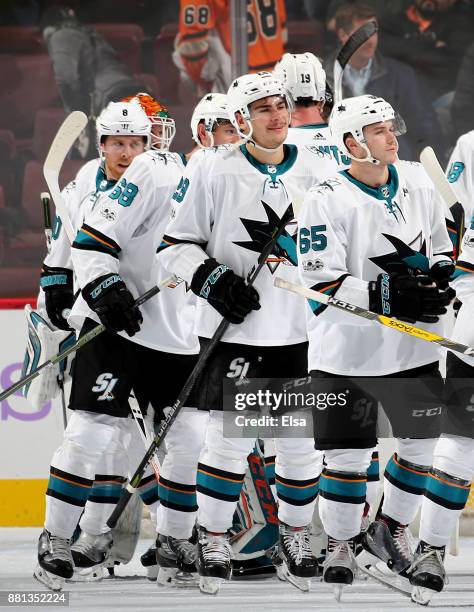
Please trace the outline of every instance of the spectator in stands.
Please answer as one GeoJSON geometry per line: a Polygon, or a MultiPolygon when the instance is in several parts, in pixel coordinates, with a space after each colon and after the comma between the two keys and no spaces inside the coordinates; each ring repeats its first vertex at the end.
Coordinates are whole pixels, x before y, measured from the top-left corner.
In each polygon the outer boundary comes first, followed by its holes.
{"type": "Polygon", "coordinates": [[[115,51],[93,27],[84,24],[79,21],[74,10],[64,6],[53,6],[45,11],[40,24],[53,64],[54,72],[63,104],[67,114],[73,110],[80,110],[94,118],[111,101],[123,98],[145,88],[143,84],[137,81],[130,73],[128,69],[119,59],[115,51]]]}
{"type": "Polygon", "coordinates": [[[433,101],[454,89],[459,64],[473,38],[474,17],[472,7],[460,0],[412,0],[403,12],[391,19],[385,19],[382,24],[383,34],[382,49],[385,54],[413,66],[417,71],[433,101]]]}
{"type": "Polygon", "coordinates": [[[453,143],[463,134],[474,129],[474,117],[472,107],[474,96],[474,43],[468,49],[463,59],[458,73],[454,97],[451,108],[451,115],[453,126],[453,143]]]}
{"type": "MultiPolygon", "coordinates": [[[[399,110],[407,125],[407,134],[399,139],[400,148],[399,153],[401,159],[417,160],[420,152],[428,144],[434,147],[440,156],[444,153],[441,140],[441,130],[435,113],[413,69],[396,60],[384,57],[378,50],[378,34],[374,34],[352,57],[344,72],[343,85],[343,97],[356,96],[364,94],[370,94],[383,97],[395,108],[399,110]]],[[[362,2],[342,4],[337,10],[334,17],[337,37],[343,45],[351,34],[363,24],[378,17],[372,7],[362,2]]],[[[325,65],[327,75],[331,76],[335,54],[328,59],[325,65]]]]}

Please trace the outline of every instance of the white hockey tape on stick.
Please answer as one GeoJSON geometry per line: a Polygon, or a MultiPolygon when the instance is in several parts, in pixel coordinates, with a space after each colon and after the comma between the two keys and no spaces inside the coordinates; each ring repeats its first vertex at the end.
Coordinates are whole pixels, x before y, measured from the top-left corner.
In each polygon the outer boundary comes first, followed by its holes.
{"type": "Polygon", "coordinates": [[[78,111],[74,111],[66,118],[60,127],[51,145],[43,167],[43,173],[50,193],[55,204],[57,213],[61,218],[65,230],[70,242],[74,242],[74,231],[62,198],[59,186],[59,174],[62,166],[67,155],[75,141],[86,126],[88,121],[87,116],[82,112],[78,111]]]}

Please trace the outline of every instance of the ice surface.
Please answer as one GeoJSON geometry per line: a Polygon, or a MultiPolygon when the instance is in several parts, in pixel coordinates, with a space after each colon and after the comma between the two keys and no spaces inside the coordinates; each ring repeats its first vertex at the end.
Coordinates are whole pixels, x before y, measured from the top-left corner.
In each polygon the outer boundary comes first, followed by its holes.
{"type": "MultiPolygon", "coordinates": [[[[159,612],[205,612],[215,610],[226,612],[294,611],[357,610],[375,611],[388,610],[404,611],[422,609],[402,595],[372,581],[360,581],[344,590],[341,603],[335,602],[331,587],[314,580],[310,593],[306,594],[298,591],[289,584],[280,582],[274,577],[258,580],[234,581],[223,586],[218,596],[201,595],[197,590],[164,588],[146,579],[144,570],[139,561],[140,554],[146,550],[153,540],[141,539],[132,563],[117,568],[117,575],[124,578],[108,579],[94,583],[67,583],[65,590],[70,592],[70,608],[44,607],[30,609],[102,612],[114,611],[118,612],[152,610],[159,612]]],[[[41,529],[35,528],[0,528],[0,590],[46,590],[43,586],[31,577],[36,563],[36,544],[41,529]]],[[[474,538],[461,538],[459,557],[448,556],[447,565],[450,581],[443,593],[434,596],[428,609],[451,610],[459,607],[474,610],[474,538]]]]}

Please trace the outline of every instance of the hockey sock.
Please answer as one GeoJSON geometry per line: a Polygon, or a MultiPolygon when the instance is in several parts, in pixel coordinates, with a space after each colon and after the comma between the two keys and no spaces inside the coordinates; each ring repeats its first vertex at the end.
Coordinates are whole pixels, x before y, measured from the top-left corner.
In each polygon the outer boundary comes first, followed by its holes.
{"type": "Polygon", "coordinates": [[[79,523],[82,530],[91,535],[97,535],[109,531],[106,522],[112,512],[120,497],[123,485],[126,481],[126,477],[114,475],[104,475],[96,474],[94,482],[82,516],[79,523]]]}
{"type": "Polygon", "coordinates": [[[366,497],[367,476],[365,472],[346,472],[331,470],[325,467],[322,471],[319,488],[319,508],[321,520],[326,533],[337,540],[348,540],[359,534],[366,497]]]}
{"type": "Polygon", "coordinates": [[[447,545],[457,520],[465,506],[470,493],[470,482],[456,477],[436,469],[432,469],[429,475],[424,499],[422,505],[420,527],[420,539],[426,541],[431,545],[439,547],[447,545]]]}
{"type": "Polygon", "coordinates": [[[423,498],[427,483],[430,466],[422,466],[411,463],[401,458],[395,452],[388,462],[384,474],[384,499],[382,509],[382,514],[404,525],[410,524],[414,519],[423,498]]]}
{"type": "Polygon", "coordinates": [[[377,450],[372,453],[372,457],[370,465],[367,471],[367,489],[366,500],[370,508],[373,509],[377,501],[380,485],[379,462],[379,454],[377,450]]]}

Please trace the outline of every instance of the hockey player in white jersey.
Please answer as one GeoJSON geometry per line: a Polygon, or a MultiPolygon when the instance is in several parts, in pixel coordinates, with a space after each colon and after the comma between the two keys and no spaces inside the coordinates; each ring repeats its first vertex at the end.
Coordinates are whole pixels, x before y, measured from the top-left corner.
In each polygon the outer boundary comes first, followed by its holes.
{"type": "MultiPolygon", "coordinates": [[[[352,159],[351,167],[310,190],[299,213],[299,272],[305,285],[376,312],[423,325],[437,334],[452,293],[446,289],[453,266],[451,255],[452,248],[446,228],[443,208],[430,180],[419,164],[397,161],[397,136],[405,127],[386,100],[368,95],[341,100],[333,109],[329,124],[334,137],[352,159]]],[[[398,449],[387,465],[384,478],[384,500],[381,510],[364,537],[364,545],[399,574],[413,562],[406,530],[421,502],[439,432],[438,419],[442,382],[438,367],[439,354],[434,345],[423,343],[368,322],[362,324],[346,314],[335,313],[318,302],[310,302],[308,311],[309,367],[314,384],[325,385],[330,389],[349,390],[351,402],[315,415],[316,447],[325,451],[325,463],[320,482],[320,514],[328,539],[328,552],[324,566],[324,581],[336,584],[336,593],[352,582],[355,570],[354,541],[359,532],[366,491],[366,472],[376,440],[377,401],[357,377],[382,377],[420,379],[421,390],[408,384],[403,397],[395,382],[383,382],[377,390],[398,441],[398,449]]]]}
{"type": "MultiPolygon", "coordinates": [[[[472,417],[474,358],[448,351],[446,369],[446,416],[441,436],[435,448],[433,464],[428,480],[421,510],[419,542],[409,574],[410,580],[413,586],[412,597],[417,603],[427,604],[434,593],[442,590],[446,581],[444,562],[446,547],[460,515],[466,504],[474,474],[474,429],[472,417]]],[[[474,329],[472,323],[472,307],[474,296],[474,225],[472,221],[474,210],[473,206],[474,180],[474,130],[459,137],[447,167],[447,176],[455,191],[465,217],[467,226],[451,284],[461,304],[452,335],[454,340],[474,347],[474,329]]],[[[456,211],[450,210],[455,217],[456,211]]]]}
{"type": "MultiPolygon", "coordinates": [[[[86,484],[81,462],[87,460],[86,453],[78,461],[79,475],[75,470],[75,461],[80,455],[80,438],[86,433],[77,428],[77,417],[75,413],[68,426],[63,443],[53,458],[46,500],[46,512],[45,529],[40,538],[38,555],[39,565],[34,574],[38,579],[53,588],[61,588],[64,579],[72,577],[73,567],[69,541],[88,498],[91,502],[81,521],[81,526],[86,534],[89,529],[94,535],[94,527],[102,528],[103,499],[113,504],[120,492],[123,478],[115,473],[113,478],[104,478],[100,474],[109,474],[111,456],[120,456],[123,463],[127,445],[125,439],[129,436],[128,424],[124,418],[118,435],[110,436],[110,445],[94,456],[96,473],[92,464],[88,464],[87,473],[91,475],[86,484]]],[[[134,157],[145,150],[149,143],[151,125],[146,115],[141,109],[127,103],[111,103],[100,115],[97,122],[98,144],[100,158],[87,163],[79,172],[75,180],[64,191],[65,203],[72,225],[76,229],[82,225],[82,219],[95,204],[102,193],[110,193],[134,157]]],[[[48,315],[53,325],[67,327],[64,310],[73,306],[73,267],[68,239],[61,227],[61,222],[58,217],[52,249],[46,260],[42,275],[42,285],[48,315]]],[[[157,496],[157,486],[148,484],[142,491],[145,496],[157,496]]],[[[82,382],[73,371],[73,389],[82,382]]],[[[111,208],[103,214],[114,215],[111,208]]],[[[127,464],[121,473],[125,475],[128,471],[127,464]]],[[[94,446],[95,440],[91,434],[90,444],[94,446]]]]}
{"type": "MultiPolygon", "coordinates": [[[[254,445],[254,439],[231,439],[223,437],[221,380],[232,376],[238,364],[244,365],[249,377],[295,377],[306,375],[306,330],[303,302],[295,295],[282,295],[272,285],[272,275],[276,269],[288,279],[296,275],[295,225],[290,222],[252,288],[243,280],[284,215],[290,212],[313,182],[334,172],[335,164],[329,157],[285,144],[292,100],[281,82],[270,74],[264,72],[236,78],[227,93],[231,119],[238,133],[246,142],[239,147],[219,147],[197,153],[173,197],[174,211],[158,256],[164,266],[186,280],[198,297],[196,329],[204,349],[224,316],[232,324],[211,357],[196,388],[198,407],[211,413],[205,446],[200,458],[197,483],[198,501],[200,587],[203,591],[216,593],[220,580],[231,578],[231,550],[228,535],[247,465],[247,457],[254,445]]],[[[292,582],[304,589],[317,570],[317,562],[309,548],[309,526],[316,497],[321,460],[311,439],[277,439],[276,479],[279,502],[281,569],[292,582]]]]}
{"type": "Polygon", "coordinates": [[[288,131],[287,143],[299,146],[311,146],[331,156],[342,169],[350,165],[350,160],[345,153],[338,148],[331,135],[327,122],[333,103],[333,97],[326,81],[326,74],[318,58],[310,52],[300,54],[285,53],[275,67],[273,74],[282,81],[293,97],[295,108],[292,113],[291,126],[288,131]]]}

